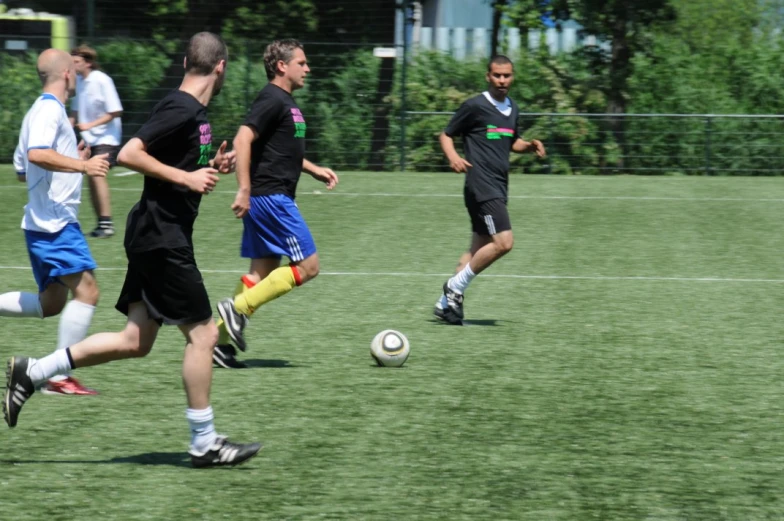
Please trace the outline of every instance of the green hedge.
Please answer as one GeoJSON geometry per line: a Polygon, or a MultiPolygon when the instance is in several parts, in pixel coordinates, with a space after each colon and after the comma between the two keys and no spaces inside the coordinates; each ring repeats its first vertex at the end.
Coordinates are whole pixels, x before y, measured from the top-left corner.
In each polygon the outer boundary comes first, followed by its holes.
{"type": "MultiPolygon", "coordinates": [[[[603,118],[578,115],[604,113],[606,105],[606,77],[591,48],[558,57],[534,53],[514,57],[516,78],[511,94],[521,108],[520,129],[525,137],[545,140],[549,155],[547,161],[535,161],[529,156],[513,156],[513,171],[579,175],[605,173],[688,174],[778,174],[784,160],[780,120],[755,118],[626,118],[626,144],[623,153],[603,118]],[[529,116],[525,113],[573,114],[567,117],[529,116]]],[[[635,57],[627,94],[629,113],[782,113],[784,109],[784,53],[779,52],[779,38],[760,37],[751,45],[726,44],[718,55],[695,56],[677,38],[653,37],[649,48],[635,57]]],[[[295,94],[308,123],[307,142],[309,158],[339,170],[375,169],[379,157],[388,171],[400,168],[402,123],[401,69],[398,62],[391,93],[378,101],[380,61],[367,50],[339,53],[311,50],[312,73],[306,88],[295,94]],[[389,133],[374,156],[371,140],[378,111],[387,114],[389,133]]],[[[126,138],[145,120],[154,102],[179,83],[182,73],[179,57],[158,44],[118,40],[96,45],[104,69],[114,78],[125,109],[124,121],[126,138]]],[[[407,69],[405,108],[409,111],[451,113],[467,98],[485,90],[485,60],[458,61],[440,53],[421,52],[413,55],[407,69]]],[[[260,57],[246,52],[259,46],[232,51],[225,88],[209,108],[215,138],[231,140],[258,90],[267,83],[260,57]]],[[[31,55],[0,55],[0,86],[4,93],[0,103],[0,161],[10,161],[23,115],[40,90],[31,55]]],[[[450,117],[446,115],[410,115],[405,118],[405,168],[415,171],[447,171],[447,166],[436,139],[450,117]]]]}

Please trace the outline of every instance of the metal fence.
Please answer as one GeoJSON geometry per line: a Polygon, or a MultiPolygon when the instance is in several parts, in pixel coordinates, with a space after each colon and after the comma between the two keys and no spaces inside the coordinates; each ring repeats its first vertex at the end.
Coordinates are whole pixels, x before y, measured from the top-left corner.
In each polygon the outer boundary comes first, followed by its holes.
{"type": "MultiPolygon", "coordinates": [[[[548,152],[546,160],[538,160],[525,156],[512,158],[517,171],[544,174],[616,174],[669,175],[674,174],[697,175],[779,175],[784,173],[784,116],[776,115],[662,114],[587,114],[523,113],[517,126],[524,139],[538,139],[544,142],[548,152]]],[[[434,133],[435,129],[445,127],[452,112],[422,112],[408,111],[406,115],[406,154],[400,168],[419,170],[442,170],[445,164],[434,133]]]]}
{"type": "MultiPolygon", "coordinates": [[[[518,123],[523,137],[543,140],[549,153],[545,160],[513,155],[513,172],[548,174],[606,174],[777,175],[784,171],[784,129],[781,115],[658,114],[577,114],[523,113],[518,123]]],[[[332,42],[305,42],[313,73],[307,88],[295,93],[307,120],[307,145],[309,158],[339,170],[414,171],[445,171],[449,168],[437,142],[452,113],[416,111],[416,100],[407,99],[406,68],[398,60],[373,57],[374,44],[344,44],[332,42]]],[[[98,40],[96,44],[103,69],[113,77],[124,105],[123,126],[125,140],[135,133],[148,115],[155,102],[178,85],[182,75],[181,59],[182,45],[163,46],[154,41],[98,40]]],[[[233,46],[226,87],[210,106],[210,117],[216,139],[232,139],[256,93],[267,82],[261,63],[263,43],[247,41],[233,46]]],[[[0,77],[0,122],[0,162],[10,162],[22,116],[40,91],[32,55],[0,77]]]]}

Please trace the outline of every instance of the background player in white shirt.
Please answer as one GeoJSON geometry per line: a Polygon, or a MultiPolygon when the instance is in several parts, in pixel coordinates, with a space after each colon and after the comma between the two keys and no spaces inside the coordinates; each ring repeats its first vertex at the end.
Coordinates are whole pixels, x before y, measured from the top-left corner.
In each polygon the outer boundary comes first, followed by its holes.
{"type": "MultiPolygon", "coordinates": [[[[116,159],[121,140],[122,130],[121,116],[123,109],[113,80],[99,68],[96,51],[88,46],[83,45],[71,51],[78,76],[76,95],[71,104],[71,116],[72,122],[86,144],[90,146],[94,155],[107,153],[110,166],[116,166],[116,159]]],[[[98,226],[89,234],[93,237],[104,238],[114,236],[114,229],[111,214],[111,202],[108,182],[105,177],[90,177],[89,182],[92,203],[98,220],[98,226]]]]}
{"type": "MultiPolygon", "coordinates": [[[[28,203],[25,207],[22,225],[35,278],[39,288],[39,294],[15,291],[0,295],[0,316],[44,318],[62,313],[58,334],[58,349],[63,349],[85,338],[100,293],[93,273],[96,266],[77,220],[83,173],[93,177],[104,177],[110,167],[105,154],[90,157],[90,149],[83,142],[77,145],[64,105],[76,87],[76,74],[72,57],[62,50],[48,49],[39,55],[37,66],[44,92],[34,103],[24,118],[13,162],[18,174],[23,171],[28,190],[28,203]],[[73,293],[73,300],[67,301],[69,291],[73,293]]],[[[86,388],[69,375],[50,378],[41,391],[59,394],[95,394],[94,390],[86,388]]]]}

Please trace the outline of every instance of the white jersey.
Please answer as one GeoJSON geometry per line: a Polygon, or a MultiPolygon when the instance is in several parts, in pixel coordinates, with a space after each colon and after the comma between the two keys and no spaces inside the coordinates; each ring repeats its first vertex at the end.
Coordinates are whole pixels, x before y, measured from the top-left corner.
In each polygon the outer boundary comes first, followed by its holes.
{"type": "Polygon", "coordinates": [[[18,166],[16,151],[14,164],[17,171],[25,171],[28,191],[28,200],[21,226],[24,230],[52,233],[58,232],[69,223],[78,222],[78,209],[80,202],[83,174],[73,173],[51,172],[28,161],[28,151],[35,149],[52,149],[64,156],[78,159],[77,143],[64,106],[54,95],[45,93],[37,99],[25,116],[22,125],[17,148],[19,160],[18,166]]]}
{"type": "MultiPolygon", "coordinates": [[[[71,109],[77,111],[78,123],[89,123],[108,113],[122,111],[123,109],[113,81],[108,75],[98,69],[90,72],[86,78],[77,77],[77,85],[76,96],[71,102],[71,109]]],[[[121,118],[117,117],[105,124],[81,132],[81,136],[89,146],[103,145],[119,146],[121,140],[122,128],[121,118]]]]}

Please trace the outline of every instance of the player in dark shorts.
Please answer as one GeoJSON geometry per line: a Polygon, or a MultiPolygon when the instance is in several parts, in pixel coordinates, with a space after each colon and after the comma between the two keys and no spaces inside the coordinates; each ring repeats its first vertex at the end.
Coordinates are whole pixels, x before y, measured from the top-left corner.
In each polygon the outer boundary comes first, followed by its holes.
{"type": "Polygon", "coordinates": [[[513,238],[507,206],[509,159],[510,151],[518,153],[536,153],[540,158],[545,156],[545,148],[539,140],[525,141],[517,133],[518,106],[507,95],[513,80],[513,64],[506,56],[498,55],[489,60],[487,76],[488,90],[464,102],[452,118],[444,132],[440,136],[440,143],[453,171],[466,174],[464,189],[464,200],[471,222],[472,236],[469,250],[460,257],[455,275],[443,285],[443,292],[434,309],[435,316],[449,324],[462,325],[464,294],[472,279],[512,249],[513,238]],[[453,139],[456,135],[462,137],[466,160],[456,152],[453,139]]]}
{"type": "Polygon", "coordinates": [[[294,39],[273,41],[265,50],[264,61],[269,83],[260,91],[234,140],[234,151],[237,155],[237,175],[239,190],[232,207],[237,217],[243,219],[242,256],[251,259],[249,273],[241,278],[233,297],[218,302],[221,336],[214,352],[214,364],[228,368],[240,368],[244,365],[236,359],[236,351],[229,342],[229,337],[241,351],[246,349],[243,331],[249,317],[261,306],[316,277],[319,271],[319,260],[313,238],[295,202],[296,188],[303,169],[331,189],[338,183],[338,177],[331,169],[318,167],[304,158],[306,126],[305,120],[291,93],[304,86],[309,69],[302,45],[294,39]],[[290,260],[290,264],[280,267],[283,255],[290,260]]]}
{"type": "Polygon", "coordinates": [[[147,356],[162,324],[177,325],[186,338],[183,368],[183,380],[188,403],[186,414],[191,430],[190,456],[194,467],[234,465],[253,457],[261,447],[259,443],[237,444],[216,433],[209,398],[212,373],[212,354],[218,335],[206,289],[194,258],[192,232],[202,195],[211,192],[220,178],[215,174],[232,172],[234,155],[225,153],[226,142],[222,144],[214,158],[210,160],[212,135],[205,108],[224,83],[228,54],[225,43],[215,34],[203,32],[192,37],[188,45],[185,62],[185,76],[179,89],[171,92],[156,105],[149,119],[119,153],[118,162],[145,175],[142,196],[128,216],[125,243],[128,266],[125,281],[116,308],[129,317],[125,329],[119,333],[101,333],[41,359],[14,357],[9,360],[4,410],[5,421],[13,428],[23,404],[33,394],[38,383],[52,374],[122,359],[147,356]]]}

